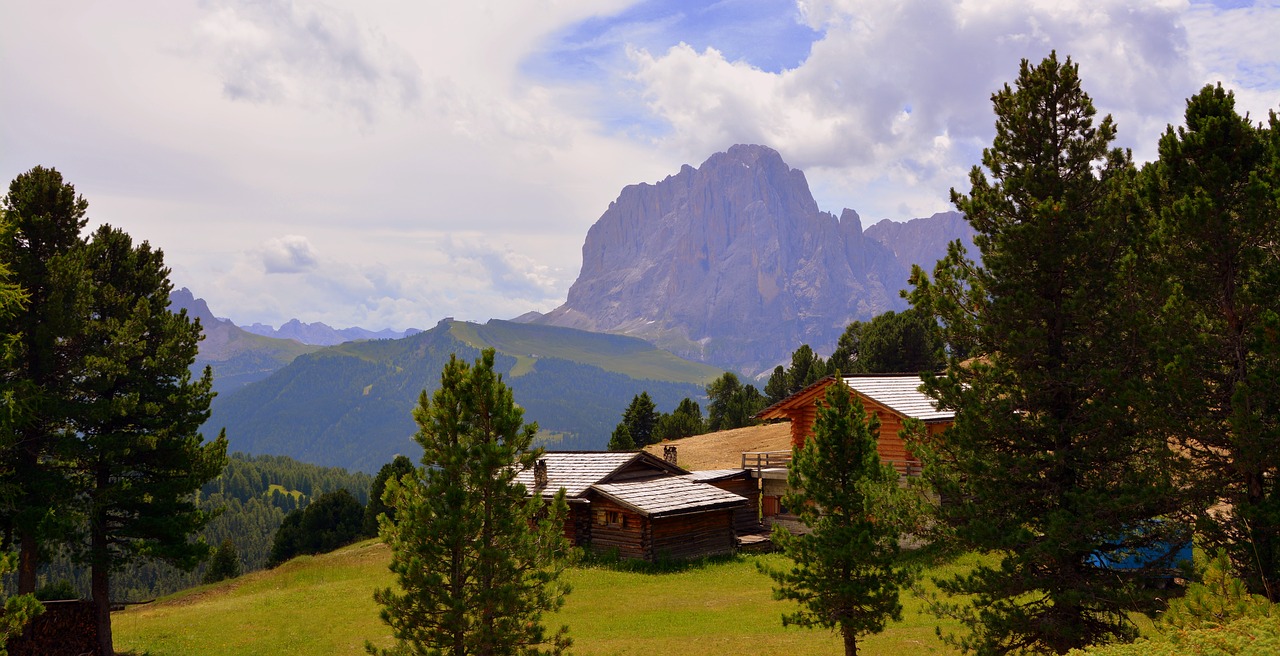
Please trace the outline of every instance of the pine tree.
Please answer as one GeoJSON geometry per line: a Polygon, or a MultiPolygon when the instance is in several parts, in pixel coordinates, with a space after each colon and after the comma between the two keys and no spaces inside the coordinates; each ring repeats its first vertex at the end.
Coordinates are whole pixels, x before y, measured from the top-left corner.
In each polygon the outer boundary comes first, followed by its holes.
{"type": "Polygon", "coordinates": [[[226,437],[205,443],[198,428],[208,419],[212,379],[208,368],[200,379],[193,380],[190,371],[201,335],[199,324],[168,310],[170,284],[162,253],[144,242],[136,247],[125,232],[103,225],[79,253],[83,321],[67,344],[76,357],[71,363],[70,423],[77,436],[66,455],[75,473],[74,482],[86,505],[89,545],[84,559],[91,566],[92,594],[97,611],[99,640],[103,653],[111,653],[109,573],[141,558],[159,559],[187,572],[209,555],[208,544],[190,540],[213,516],[199,509],[194,493],[219,475],[226,463],[226,437]]]}
{"type": "Polygon", "coordinates": [[[1109,116],[1094,126],[1094,106],[1079,85],[1076,66],[1051,55],[1036,67],[1023,60],[1016,90],[1007,86],[992,96],[997,117],[994,145],[984,151],[983,162],[992,179],[974,166],[969,196],[952,191],[953,200],[974,228],[982,264],[972,263],[955,243],[930,280],[917,268],[913,273],[912,304],[940,319],[946,341],[953,346],[944,377],[926,376],[928,393],[956,412],[956,421],[937,442],[912,444],[942,499],[963,500],[939,505],[939,517],[959,545],[993,555],[997,563],[979,565],[971,573],[939,581],[941,590],[967,600],[938,606],[970,627],[970,634],[953,638],[966,652],[995,653],[1066,650],[1135,635],[1127,612],[1152,609],[1151,594],[1137,585],[1143,572],[1123,573],[1092,565],[1096,555],[1150,553],[1184,541],[1177,523],[1158,520],[1183,509],[1181,467],[1159,429],[1146,421],[1154,407],[1149,382],[1154,376],[1143,350],[1150,330],[1138,267],[1145,226],[1135,219],[1131,190],[1135,173],[1126,152],[1108,149],[1116,131],[1109,116]],[[961,362],[958,352],[979,357],[961,362]]]}
{"type": "Polygon", "coordinates": [[[381,521],[381,535],[393,552],[391,568],[403,593],[384,588],[373,595],[383,607],[381,616],[392,628],[397,644],[389,652],[367,645],[370,653],[395,654],[439,653],[454,656],[559,653],[569,646],[566,627],[548,636],[541,616],[560,607],[569,588],[559,579],[568,547],[562,531],[567,508],[562,490],[550,504],[514,481],[518,471],[532,469],[541,452],[531,448],[537,425],[523,425],[523,412],[514,402],[511,391],[494,371],[494,350],[487,349],[473,367],[453,357],[441,373],[441,386],[430,399],[424,392],[413,415],[420,428],[415,438],[424,450],[422,465],[410,476],[388,483],[386,498],[397,511],[397,522],[381,521]]]}
{"type": "Polygon", "coordinates": [[[653,432],[658,419],[658,414],[655,404],[645,390],[634,397],[632,401],[624,412],[622,421],[626,426],[635,448],[641,448],[655,442],[653,432]]]}
{"type": "Polygon", "coordinates": [[[387,482],[391,480],[398,480],[405,475],[413,472],[414,466],[412,462],[407,456],[397,455],[392,462],[385,464],[379,471],[370,487],[369,499],[366,505],[362,529],[363,534],[369,536],[377,536],[380,515],[387,514],[389,521],[394,523],[396,519],[395,511],[385,504],[383,497],[387,482]]]}
{"type": "Polygon", "coordinates": [[[612,451],[631,451],[637,448],[631,436],[630,431],[626,423],[622,422],[616,426],[607,445],[607,450],[612,451]]]}
{"type": "Polygon", "coordinates": [[[899,487],[897,471],[881,462],[877,450],[878,418],[868,416],[863,407],[842,385],[831,385],[818,409],[812,438],[795,450],[788,474],[789,492],[783,501],[787,507],[798,509],[799,518],[812,532],[794,535],[777,525],[772,538],[795,564],[790,570],[765,570],[777,583],[775,598],[799,602],[800,610],[783,616],[784,625],[817,626],[841,631],[847,656],[856,656],[858,637],[882,631],[887,620],[901,620],[900,589],[909,584],[912,574],[897,564],[903,512],[910,507],[907,490],[899,487]]]}
{"type": "Polygon", "coordinates": [[[55,170],[37,167],[14,178],[2,203],[6,225],[0,235],[0,262],[12,275],[10,282],[19,286],[27,298],[22,310],[5,318],[0,333],[16,338],[15,357],[6,364],[11,414],[0,449],[0,484],[12,490],[0,511],[7,548],[15,536],[19,544],[18,592],[33,593],[36,587],[36,568],[49,552],[46,543],[64,538],[71,520],[66,511],[72,488],[59,464],[59,451],[69,443],[66,429],[67,339],[77,326],[74,267],[70,263],[73,252],[84,245],[79,233],[86,224],[87,201],[55,170]]]}
{"type": "Polygon", "coordinates": [[[1143,170],[1145,195],[1155,219],[1158,247],[1151,266],[1172,286],[1162,291],[1160,357],[1169,364],[1161,380],[1168,386],[1163,416],[1187,452],[1195,454],[1206,508],[1220,500],[1229,504],[1231,512],[1202,517],[1200,527],[1208,547],[1226,549],[1253,591],[1280,601],[1280,407],[1280,250],[1280,168],[1280,133],[1274,113],[1268,130],[1235,113],[1233,95],[1218,86],[1207,86],[1187,102],[1184,128],[1169,128],[1159,142],[1160,159],[1143,170]]]}
{"type": "Polygon", "coordinates": [[[754,423],[754,415],[764,408],[764,397],[751,385],[744,386],[735,374],[727,372],[707,386],[708,404],[707,431],[726,430],[748,426],[754,423]]]}
{"type": "Polygon", "coordinates": [[[691,399],[685,397],[671,414],[661,414],[654,429],[654,442],[670,440],[702,434],[706,430],[699,405],[691,399]]]}
{"type": "Polygon", "coordinates": [[[241,562],[235,544],[229,538],[224,540],[214,553],[202,580],[202,584],[210,584],[240,576],[241,572],[241,562]]]}

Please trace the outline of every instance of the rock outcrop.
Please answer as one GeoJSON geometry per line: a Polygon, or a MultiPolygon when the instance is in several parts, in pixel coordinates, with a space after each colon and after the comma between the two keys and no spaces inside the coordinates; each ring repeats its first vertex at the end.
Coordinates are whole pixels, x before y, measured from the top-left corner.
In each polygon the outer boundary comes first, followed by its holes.
{"type": "Polygon", "coordinates": [[[690,166],[656,184],[628,185],[590,229],[583,247],[583,267],[564,304],[534,322],[639,336],[680,356],[753,374],[785,361],[793,349],[806,342],[820,352],[830,352],[848,322],[905,307],[897,292],[905,286],[911,263],[894,256],[900,240],[886,236],[883,242],[864,233],[858,213],[846,208],[839,217],[819,210],[802,171],[788,167],[776,151],[763,146],[739,145],[712,156],[697,169],[690,166]]]}

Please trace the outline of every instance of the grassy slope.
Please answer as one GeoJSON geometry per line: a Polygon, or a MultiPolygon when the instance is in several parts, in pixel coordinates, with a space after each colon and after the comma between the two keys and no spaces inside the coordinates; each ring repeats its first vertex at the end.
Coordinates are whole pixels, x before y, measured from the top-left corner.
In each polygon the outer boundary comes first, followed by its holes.
{"type": "Polygon", "coordinates": [[[623,374],[638,379],[658,380],[705,385],[723,374],[723,370],[679,358],[669,352],[660,350],[637,338],[556,327],[492,320],[484,324],[454,322],[450,324],[450,332],[456,338],[478,349],[488,346],[517,358],[518,362],[511,375],[517,376],[530,370],[538,357],[552,357],[596,366],[607,371],[623,374]]]}
{"type": "MultiPolygon", "coordinates": [[[[389,630],[380,622],[371,591],[393,583],[387,567],[390,552],[378,541],[369,541],[327,555],[297,559],[277,568],[213,586],[200,587],[147,606],[135,607],[112,616],[118,651],[151,656],[223,655],[362,654],[366,638],[383,647],[390,644],[389,630]]],[[[788,605],[771,600],[771,581],[755,569],[758,561],[779,565],[785,562],[780,556],[746,556],[669,573],[649,574],[593,567],[570,570],[567,575],[574,588],[564,609],[547,623],[552,626],[567,624],[575,641],[574,653],[585,656],[613,654],[654,656],[739,653],[788,655],[843,653],[840,639],[830,631],[783,628],[778,618],[788,605]]],[[[861,654],[952,653],[933,635],[937,620],[923,613],[919,600],[904,594],[904,621],[861,641],[861,654]]]]}

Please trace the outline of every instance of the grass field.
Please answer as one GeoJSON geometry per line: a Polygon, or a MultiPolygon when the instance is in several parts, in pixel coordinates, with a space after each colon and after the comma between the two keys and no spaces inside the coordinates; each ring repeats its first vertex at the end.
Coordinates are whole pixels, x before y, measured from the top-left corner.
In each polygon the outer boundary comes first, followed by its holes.
{"type": "MultiPolygon", "coordinates": [[[[367,541],[328,555],[299,558],[271,571],[260,572],[220,584],[193,589],[149,605],[133,607],[112,617],[117,651],[143,656],[245,655],[261,656],[362,654],[365,640],[388,647],[391,637],[371,597],[373,590],[393,583],[387,568],[390,552],[378,541],[367,541]]],[[[568,570],[567,577],[574,588],[563,610],[546,623],[551,627],[567,624],[575,642],[573,652],[580,655],[707,655],[727,653],[798,656],[843,653],[839,637],[829,631],[781,627],[780,615],[788,606],[771,598],[772,581],[757,570],[757,562],[779,565],[786,561],[775,554],[706,562],[655,574],[601,566],[585,566],[568,570]]],[[[904,622],[890,625],[884,633],[863,639],[860,652],[869,656],[896,654],[951,653],[933,634],[938,621],[923,611],[919,600],[904,593],[904,622]]],[[[967,566],[963,560],[930,572],[967,566]]]]}

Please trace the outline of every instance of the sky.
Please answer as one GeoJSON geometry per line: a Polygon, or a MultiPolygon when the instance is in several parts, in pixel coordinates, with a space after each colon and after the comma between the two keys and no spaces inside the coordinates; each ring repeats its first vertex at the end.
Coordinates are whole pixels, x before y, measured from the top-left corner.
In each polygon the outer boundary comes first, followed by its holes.
{"type": "Polygon", "coordinates": [[[864,227],[882,219],[901,221],[949,210],[949,189],[967,190],[967,174],[994,135],[990,94],[1015,79],[1021,58],[1038,62],[1052,50],[1078,64],[1085,91],[1119,126],[1118,144],[1148,162],[1165,127],[1180,124],[1186,98],[1218,81],[1256,121],[1280,104],[1280,1],[1090,0],[719,0],[469,0],[465,2],[390,0],[71,0],[0,4],[0,176],[5,182],[37,165],[57,168],[89,202],[90,227],[107,222],[164,250],[174,284],[191,290],[237,324],[323,321],[336,327],[428,328],[445,317],[481,321],[558,307],[579,271],[585,233],[626,185],[659,180],[740,142],[776,148],[789,165],[804,171],[820,208],[838,214],[847,206],[860,213],[864,227]]]}

